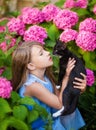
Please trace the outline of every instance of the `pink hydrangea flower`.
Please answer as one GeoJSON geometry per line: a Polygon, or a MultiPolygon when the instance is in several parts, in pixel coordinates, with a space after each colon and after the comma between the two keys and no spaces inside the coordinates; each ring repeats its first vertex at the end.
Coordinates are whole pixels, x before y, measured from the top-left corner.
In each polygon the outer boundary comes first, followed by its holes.
{"type": "Polygon", "coordinates": [[[2,42],[0,45],[0,49],[3,51],[6,51],[7,49],[7,47],[6,42],[2,42]]]}
{"type": "Polygon", "coordinates": [[[66,0],[64,4],[64,8],[71,8],[69,9],[74,8],[75,2],[74,0],[66,0]]]}
{"type": "MultiPolygon", "coordinates": [[[[16,39],[15,38],[11,38],[10,40],[10,44],[7,44],[5,41],[0,44],[0,49],[5,52],[6,51],[12,47],[16,44],[16,39]]],[[[9,40],[9,39],[8,38],[8,40],[9,40]]]]}
{"type": "Polygon", "coordinates": [[[77,13],[69,10],[63,10],[59,11],[59,12],[56,17],[55,17],[53,21],[56,26],[60,29],[66,30],[64,29],[69,28],[70,28],[75,25],[78,21],[78,17],[77,13]]]}
{"type": "Polygon", "coordinates": [[[31,26],[26,32],[25,30],[24,38],[22,38],[26,41],[34,41],[38,42],[42,44],[44,44],[44,41],[47,37],[47,33],[45,29],[45,28],[35,25],[33,26],[31,26]]]}
{"type": "Polygon", "coordinates": [[[5,27],[4,26],[0,26],[0,32],[1,32],[5,31],[5,27]]]}
{"type": "Polygon", "coordinates": [[[16,39],[14,38],[12,38],[10,43],[9,48],[13,47],[16,43],[16,39]]]}
{"type": "Polygon", "coordinates": [[[78,0],[75,2],[75,6],[74,7],[86,8],[88,4],[88,0],[78,0]]]}
{"type": "Polygon", "coordinates": [[[44,16],[42,12],[42,10],[41,12],[38,8],[34,8],[26,7],[22,9],[22,12],[20,17],[21,17],[23,22],[26,24],[36,24],[44,21],[44,16]]]}
{"type": "Polygon", "coordinates": [[[87,81],[87,85],[90,86],[92,86],[94,84],[95,80],[94,72],[91,70],[87,68],[86,70],[87,76],[86,77],[87,81]]]}
{"type": "Polygon", "coordinates": [[[45,21],[48,21],[46,22],[51,21],[53,20],[53,19],[58,13],[61,9],[58,7],[52,4],[49,4],[45,6],[42,10],[42,11],[44,15],[45,21]]]}
{"type": "Polygon", "coordinates": [[[93,12],[96,16],[96,3],[93,8],[93,12]]]}
{"type": "Polygon", "coordinates": [[[94,51],[96,48],[96,34],[94,33],[93,33],[86,31],[80,31],[77,37],[76,42],[77,46],[78,46],[84,50],[87,51],[94,51]]]}
{"type": "Polygon", "coordinates": [[[80,23],[79,28],[80,31],[84,30],[85,31],[96,32],[96,20],[95,20],[91,18],[86,18],[85,20],[80,23]]]}
{"type": "Polygon", "coordinates": [[[15,32],[19,35],[23,35],[25,30],[25,26],[23,22],[20,18],[12,18],[7,24],[8,28],[10,32],[15,32]]]}
{"type": "Polygon", "coordinates": [[[12,87],[10,81],[9,82],[6,78],[0,77],[0,97],[5,98],[9,98],[12,90],[12,87]]]}
{"type": "Polygon", "coordinates": [[[76,40],[78,33],[77,31],[70,29],[66,29],[66,30],[62,32],[60,36],[60,40],[66,43],[72,40],[76,40]]]}

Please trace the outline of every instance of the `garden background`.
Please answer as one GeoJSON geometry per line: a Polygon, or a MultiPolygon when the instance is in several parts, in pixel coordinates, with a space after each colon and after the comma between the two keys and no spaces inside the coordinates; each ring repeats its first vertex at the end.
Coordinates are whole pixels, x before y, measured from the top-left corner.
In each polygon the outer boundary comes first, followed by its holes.
{"type": "Polygon", "coordinates": [[[11,71],[11,59],[12,53],[19,43],[23,41],[38,41],[45,46],[47,50],[49,50],[53,58],[54,63],[53,70],[54,74],[57,79],[58,75],[58,61],[59,61],[58,57],[52,55],[53,46],[55,45],[55,41],[59,38],[66,43],[67,46],[71,51],[84,60],[87,74],[87,86],[86,90],[80,97],[78,106],[83,117],[86,123],[86,126],[80,130],[96,130],[96,0],[60,0],[56,1],[56,0],[51,1],[45,0],[40,1],[32,0],[1,0],[0,3],[0,130],[14,130],[12,129],[30,130],[30,124],[40,116],[45,120],[48,119],[47,125],[45,127],[46,130],[51,130],[51,126],[52,122],[51,116],[42,108],[32,100],[27,97],[21,99],[17,93],[12,90],[11,79],[12,78],[11,71]],[[31,105],[31,110],[30,112],[24,104],[31,105]],[[32,109],[33,107],[34,105],[34,109],[32,109]]]}

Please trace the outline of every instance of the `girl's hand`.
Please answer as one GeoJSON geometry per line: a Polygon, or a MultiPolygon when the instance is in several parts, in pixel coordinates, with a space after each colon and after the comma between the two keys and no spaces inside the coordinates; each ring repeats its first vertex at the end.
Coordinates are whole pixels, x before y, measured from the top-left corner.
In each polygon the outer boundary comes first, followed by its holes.
{"type": "Polygon", "coordinates": [[[68,76],[68,78],[72,70],[75,66],[76,59],[75,61],[73,57],[72,59],[70,58],[69,58],[66,70],[66,72],[65,76],[68,76]]]}
{"type": "Polygon", "coordinates": [[[81,93],[83,93],[86,89],[86,75],[82,73],[79,74],[82,75],[83,79],[79,78],[75,78],[75,81],[73,82],[74,86],[74,88],[78,88],[81,89],[81,93]]]}

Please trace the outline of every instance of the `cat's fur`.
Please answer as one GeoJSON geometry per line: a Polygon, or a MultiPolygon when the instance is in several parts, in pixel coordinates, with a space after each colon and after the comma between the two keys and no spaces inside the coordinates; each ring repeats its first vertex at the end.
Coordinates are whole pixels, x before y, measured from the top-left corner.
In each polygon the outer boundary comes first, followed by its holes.
{"type": "Polygon", "coordinates": [[[74,79],[75,77],[82,78],[83,78],[80,74],[81,72],[85,74],[86,76],[86,70],[84,65],[81,59],[79,58],[74,54],[70,51],[69,50],[66,46],[66,44],[65,44],[59,40],[57,40],[56,43],[55,47],[54,45],[53,53],[54,55],[58,55],[60,56],[60,60],[59,63],[60,63],[59,67],[60,67],[59,69],[58,84],[59,85],[61,86],[62,85],[62,81],[65,74],[68,61],[69,57],[71,58],[75,58],[76,61],[75,66],[71,72],[70,74],[68,83],[63,93],[63,98],[62,96],[63,100],[64,110],[63,109],[62,115],[65,115],[70,114],[75,111],[75,110],[77,106],[78,101],[80,93],[80,89],[74,88],[73,85],[73,81],[76,79],[74,79]]]}

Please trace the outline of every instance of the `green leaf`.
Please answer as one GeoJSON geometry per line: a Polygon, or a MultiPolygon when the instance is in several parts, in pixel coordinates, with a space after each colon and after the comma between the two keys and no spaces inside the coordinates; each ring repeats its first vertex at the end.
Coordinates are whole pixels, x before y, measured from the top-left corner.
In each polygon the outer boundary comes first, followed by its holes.
{"type": "Polygon", "coordinates": [[[7,51],[6,53],[1,50],[0,51],[0,66],[6,66],[10,67],[11,65],[12,59],[11,61],[12,57],[12,56],[7,54],[7,51]]]}
{"type": "Polygon", "coordinates": [[[77,48],[79,53],[82,55],[84,55],[86,52],[80,48],[77,48]]]}
{"type": "Polygon", "coordinates": [[[50,1],[46,2],[45,1],[43,2],[44,1],[39,2],[41,1],[37,1],[35,5],[33,6],[35,7],[39,7],[37,8],[41,9],[48,4],[50,4],[50,1]]]}
{"type": "Polygon", "coordinates": [[[94,6],[92,5],[96,4],[96,0],[90,0],[90,2],[89,6],[94,6]]]}
{"type": "Polygon", "coordinates": [[[76,12],[77,13],[79,17],[84,16],[89,14],[89,13],[86,9],[80,8],[73,8],[72,10],[76,12]]]}
{"type": "Polygon", "coordinates": [[[56,2],[55,5],[59,7],[61,7],[65,4],[63,3],[67,0],[60,0],[56,2]]]}
{"type": "Polygon", "coordinates": [[[27,124],[24,123],[24,122],[13,117],[9,117],[7,118],[1,122],[0,123],[0,130],[7,130],[7,128],[11,128],[9,129],[14,128],[17,130],[29,130],[27,124]]]}
{"type": "Polygon", "coordinates": [[[0,122],[0,130],[7,130],[8,124],[9,123],[5,120],[1,121],[0,122]]]}
{"type": "Polygon", "coordinates": [[[0,120],[4,118],[8,112],[9,113],[12,112],[12,111],[6,99],[0,98],[0,120]]]}
{"type": "Polygon", "coordinates": [[[94,98],[94,95],[90,93],[89,94],[86,90],[86,92],[80,96],[79,101],[81,107],[85,110],[86,110],[91,113],[91,108],[93,103],[96,103],[96,98],[94,98]]]}
{"type": "Polygon", "coordinates": [[[7,78],[9,81],[12,77],[12,75],[11,70],[13,70],[9,67],[6,67],[6,68],[2,74],[2,76],[7,78]]]}
{"type": "Polygon", "coordinates": [[[53,46],[54,48],[55,42],[49,39],[48,38],[45,42],[47,43],[44,45],[46,49],[47,49],[51,48],[52,51],[53,46]]]}
{"type": "Polygon", "coordinates": [[[83,54],[83,57],[86,62],[89,61],[90,61],[90,52],[87,52],[83,54]]]}
{"type": "Polygon", "coordinates": [[[1,21],[0,22],[0,26],[3,26],[7,24],[8,20],[6,19],[1,21]]]}
{"type": "Polygon", "coordinates": [[[17,103],[19,99],[20,100],[21,99],[18,93],[14,91],[12,91],[11,95],[11,99],[12,103],[17,103]]]}
{"type": "Polygon", "coordinates": [[[20,13],[19,11],[13,11],[15,12],[11,11],[13,12],[8,12],[9,15],[13,17],[17,17],[20,13]]]}
{"type": "Polygon", "coordinates": [[[28,116],[28,120],[27,118],[28,122],[28,123],[32,123],[34,121],[39,117],[39,113],[35,110],[31,110],[33,111],[29,111],[28,116]]]}
{"type": "Polygon", "coordinates": [[[85,62],[85,66],[90,69],[95,70],[96,70],[96,64],[95,55],[96,57],[95,52],[87,52],[83,54],[83,58],[85,62]]]}
{"type": "Polygon", "coordinates": [[[48,29],[54,24],[51,22],[44,22],[39,25],[41,26],[47,30],[48,32],[48,29]]]}
{"type": "Polygon", "coordinates": [[[34,107],[35,110],[38,111],[39,115],[44,118],[47,118],[48,114],[48,113],[45,108],[44,108],[37,104],[35,104],[34,107]]]}
{"type": "Polygon", "coordinates": [[[27,106],[21,105],[17,106],[14,106],[13,111],[13,116],[17,119],[24,121],[27,116],[28,112],[27,108],[25,107],[27,106]]]}
{"type": "Polygon", "coordinates": [[[56,38],[57,40],[60,34],[59,31],[55,25],[54,23],[48,30],[48,36],[52,41],[56,41],[56,38]]]}
{"type": "Polygon", "coordinates": [[[58,69],[59,63],[59,57],[57,56],[53,56],[53,60],[54,66],[55,67],[58,69]]]}
{"type": "MultiPolygon", "coordinates": [[[[7,57],[11,56],[12,53],[16,47],[17,46],[14,46],[12,47],[8,50],[7,51],[5,54],[6,54],[6,58],[7,57]]],[[[11,59],[11,58],[10,57],[10,59],[11,59]]]]}
{"type": "Polygon", "coordinates": [[[18,44],[21,40],[21,36],[19,36],[16,40],[16,44],[15,48],[16,48],[18,44]]]}
{"type": "Polygon", "coordinates": [[[95,86],[96,88],[95,84],[91,86],[89,90],[94,96],[95,94],[95,86]]]}
{"type": "Polygon", "coordinates": [[[86,64],[85,64],[87,68],[92,69],[90,70],[96,71],[96,63],[92,63],[90,60],[90,62],[86,62],[86,64]]]}
{"type": "Polygon", "coordinates": [[[47,123],[45,127],[46,130],[52,130],[52,125],[54,122],[52,118],[52,115],[50,114],[48,114],[47,121],[47,123]]]}
{"type": "Polygon", "coordinates": [[[5,39],[6,44],[9,45],[11,41],[11,39],[6,39],[8,40],[5,39]]]}
{"type": "Polygon", "coordinates": [[[9,104],[6,99],[0,98],[0,112],[3,111],[1,112],[7,113],[12,111],[9,104]]]}
{"type": "Polygon", "coordinates": [[[34,100],[32,98],[25,96],[27,97],[22,98],[17,102],[20,104],[30,105],[34,106],[36,104],[34,100]]]}
{"type": "Polygon", "coordinates": [[[5,32],[1,32],[0,35],[0,43],[4,42],[5,40],[5,36],[6,36],[5,32]]]}

